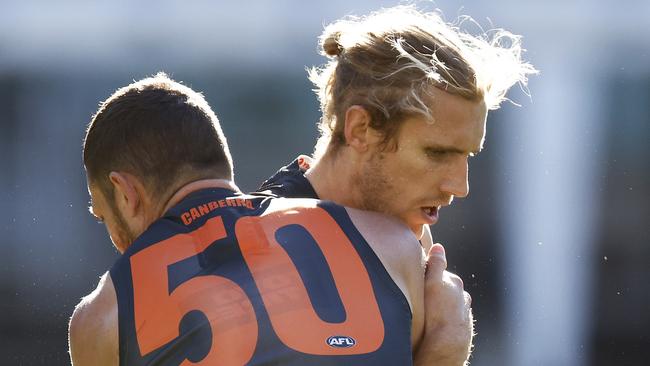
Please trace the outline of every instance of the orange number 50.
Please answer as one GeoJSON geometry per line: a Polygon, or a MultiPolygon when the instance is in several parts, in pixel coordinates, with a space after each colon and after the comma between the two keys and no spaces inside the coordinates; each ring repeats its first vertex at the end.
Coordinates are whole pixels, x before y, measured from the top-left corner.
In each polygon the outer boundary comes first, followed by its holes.
{"type": "MultiPolygon", "coordinates": [[[[242,217],[235,223],[235,233],[245,260],[252,274],[270,318],[274,331],[286,346],[302,353],[318,355],[367,354],[379,348],[384,338],[384,326],[369,276],[358,253],[333,218],[323,208],[295,209],[302,214],[271,214],[259,217],[242,217]],[[345,321],[336,324],[323,321],[316,313],[300,275],[289,255],[275,239],[275,232],[285,226],[299,224],[312,235],[327,261],[346,314],[345,321]],[[273,304],[274,288],[265,276],[281,267],[284,285],[292,290],[292,310],[288,311],[273,304]],[[352,336],[357,342],[354,347],[344,348],[330,347],[326,341],[329,336],[352,336]]],[[[168,266],[199,254],[215,241],[227,237],[222,217],[210,218],[201,228],[187,234],[178,234],[142,250],[131,257],[134,298],[134,313],[137,339],[141,354],[145,355],[170,342],[179,335],[179,325],[184,315],[193,310],[202,311],[209,321],[212,332],[212,346],[207,356],[197,364],[185,359],[181,365],[244,365],[253,357],[258,337],[258,329],[256,315],[250,300],[238,285],[225,277],[214,275],[196,276],[184,282],[170,292],[168,285],[168,266]]]]}

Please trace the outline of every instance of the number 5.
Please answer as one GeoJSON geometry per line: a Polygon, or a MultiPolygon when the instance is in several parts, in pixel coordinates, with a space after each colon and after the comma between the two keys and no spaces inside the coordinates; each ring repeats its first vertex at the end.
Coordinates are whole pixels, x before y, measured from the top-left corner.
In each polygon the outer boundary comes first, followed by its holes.
{"type": "Polygon", "coordinates": [[[207,356],[196,364],[184,359],[182,366],[195,365],[242,365],[249,361],[254,352],[258,333],[256,316],[252,305],[242,289],[229,279],[215,275],[195,277],[181,284],[169,294],[167,266],[202,252],[208,246],[215,241],[227,237],[221,216],[209,220],[200,228],[188,234],[179,234],[150,246],[131,257],[131,262],[134,293],[134,313],[137,338],[141,354],[145,355],[170,342],[179,335],[179,325],[184,315],[193,310],[200,310],[208,318],[212,332],[212,346],[207,356]],[[224,323],[231,326],[224,327],[224,323]]]}

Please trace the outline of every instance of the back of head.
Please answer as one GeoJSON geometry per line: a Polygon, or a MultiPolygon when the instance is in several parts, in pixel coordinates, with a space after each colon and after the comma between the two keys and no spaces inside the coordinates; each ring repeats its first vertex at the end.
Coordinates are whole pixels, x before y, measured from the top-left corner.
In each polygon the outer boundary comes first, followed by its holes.
{"type": "Polygon", "coordinates": [[[505,98],[505,94],[512,85],[519,83],[525,87],[528,75],[537,72],[531,65],[523,61],[520,37],[503,30],[494,30],[489,34],[471,35],[444,21],[438,12],[422,12],[411,6],[399,6],[381,10],[364,17],[353,17],[339,20],[327,26],[320,38],[323,53],[331,60],[321,68],[310,69],[310,78],[319,97],[323,114],[320,126],[321,134],[316,154],[321,155],[326,149],[335,150],[343,144],[343,120],[347,109],[353,105],[362,105],[372,117],[371,127],[383,132],[387,142],[399,127],[399,122],[408,116],[419,115],[431,118],[431,92],[434,87],[470,100],[483,101],[489,109],[496,109],[505,98]]]}
{"type": "Polygon", "coordinates": [[[181,186],[194,180],[210,178],[232,179],[233,173],[232,161],[226,141],[217,118],[201,94],[171,79],[162,72],[152,77],[146,78],[119,89],[103,102],[88,126],[83,149],[83,158],[89,182],[97,185],[107,197],[111,197],[112,189],[108,176],[111,171],[123,171],[134,175],[141,180],[150,194],[159,197],[172,193],[181,186]]]}

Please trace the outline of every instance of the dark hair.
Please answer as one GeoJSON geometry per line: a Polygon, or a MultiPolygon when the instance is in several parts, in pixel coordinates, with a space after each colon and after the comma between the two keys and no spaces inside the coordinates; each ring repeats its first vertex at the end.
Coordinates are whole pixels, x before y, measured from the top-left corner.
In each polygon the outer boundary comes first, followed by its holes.
{"type": "Polygon", "coordinates": [[[138,81],[120,89],[103,102],[89,124],[83,145],[83,159],[89,182],[96,184],[105,196],[111,201],[113,189],[108,177],[110,171],[125,171],[141,179],[151,194],[160,197],[176,190],[182,185],[197,179],[212,178],[232,179],[233,173],[232,160],[217,118],[201,94],[171,79],[164,72],[154,76],[138,81]]]}

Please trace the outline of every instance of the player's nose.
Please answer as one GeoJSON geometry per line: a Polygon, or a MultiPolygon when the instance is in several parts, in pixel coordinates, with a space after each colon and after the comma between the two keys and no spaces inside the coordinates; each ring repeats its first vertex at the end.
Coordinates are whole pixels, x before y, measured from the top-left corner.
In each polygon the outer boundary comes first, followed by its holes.
{"type": "Polygon", "coordinates": [[[467,159],[463,159],[454,163],[450,168],[447,175],[444,178],[441,184],[440,190],[452,196],[461,198],[466,197],[469,193],[468,168],[467,159]]]}

